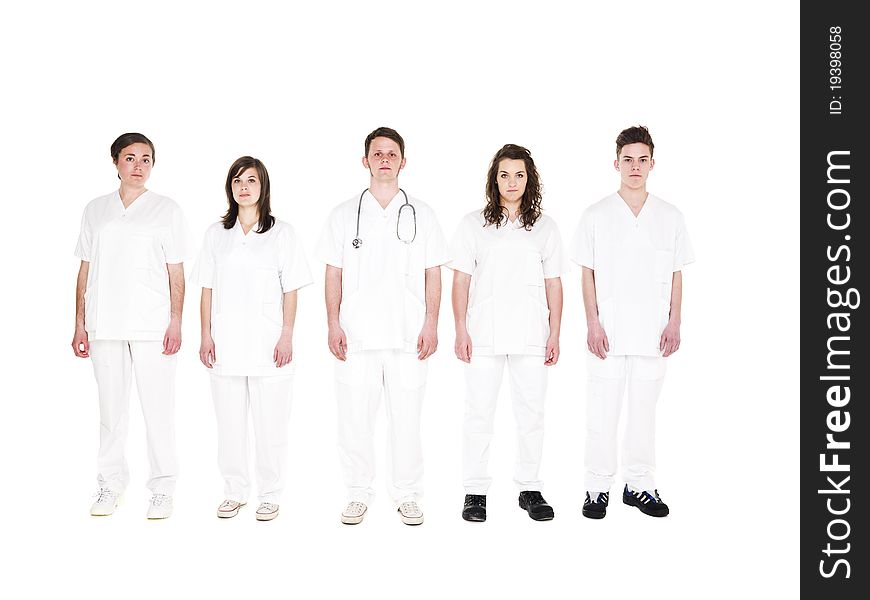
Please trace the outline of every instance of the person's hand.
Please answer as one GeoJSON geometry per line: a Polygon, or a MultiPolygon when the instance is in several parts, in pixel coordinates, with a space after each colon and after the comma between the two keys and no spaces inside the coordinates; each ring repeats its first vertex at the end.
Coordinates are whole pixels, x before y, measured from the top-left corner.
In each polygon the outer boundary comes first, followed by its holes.
{"type": "Polygon", "coordinates": [[[277,367],[282,367],[290,363],[292,359],[292,333],[288,330],[284,330],[281,335],[275,347],[273,354],[273,360],[277,367]]]}
{"type": "Polygon", "coordinates": [[[587,343],[587,347],[591,353],[602,359],[605,359],[609,350],[609,342],[605,332],[599,321],[588,322],[587,343]]]}
{"type": "Polygon", "coordinates": [[[558,337],[551,335],[547,341],[545,353],[545,360],[544,364],[547,366],[553,366],[558,362],[560,354],[560,349],[558,337]]]}
{"type": "Polygon", "coordinates": [[[163,345],[164,348],[163,355],[173,355],[177,353],[181,345],[181,321],[177,318],[172,318],[164,336],[163,345]]]}
{"type": "Polygon", "coordinates": [[[346,360],[347,347],[347,342],[345,334],[341,327],[336,325],[329,328],[328,337],[328,345],[331,353],[339,360],[344,361],[346,360]]]}
{"type": "Polygon", "coordinates": [[[434,325],[427,321],[424,325],[417,339],[417,344],[418,360],[424,360],[433,354],[434,354],[437,349],[437,332],[434,325]]]}
{"type": "Polygon", "coordinates": [[[467,331],[464,328],[461,332],[457,332],[454,350],[458,359],[469,364],[472,353],[472,341],[467,331]]]}
{"type": "Polygon", "coordinates": [[[669,321],[661,336],[659,348],[663,353],[663,357],[667,357],[674,353],[679,349],[681,340],[680,335],[680,322],[669,321]]]}
{"type": "Polygon", "coordinates": [[[88,335],[85,329],[83,328],[76,327],[73,339],[71,343],[75,356],[82,358],[89,358],[89,346],[88,335]]]}
{"type": "Polygon", "coordinates": [[[216,361],[215,346],[212,336],[208,334],[202,337],[199,355],[201,362],[208,368],[212,368],[216,361]]]}

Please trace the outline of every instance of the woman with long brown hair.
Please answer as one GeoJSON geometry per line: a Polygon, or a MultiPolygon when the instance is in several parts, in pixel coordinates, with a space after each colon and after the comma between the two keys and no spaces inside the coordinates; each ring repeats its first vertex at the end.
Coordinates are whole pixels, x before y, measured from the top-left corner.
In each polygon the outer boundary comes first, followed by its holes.
{"type": "Polygon", "coordinates": [[[466,394],[463,442],[463,475],[466,494],[462,517],[470,522],[486,520],[486,494],[491,481],[486,469],[497,398],[505,362],[509,368],[518,444],[514,479],[520,491],[519,504],[534,520],[551,520],[555,513],[541,495],[542,482],[538,478],[543,438],[543,424],[547,369],[558,362],[562,298],[561,275],[563,271],[562,244],[555,222],[542,213],[540,178],[529,150],[509,143],[494,156],[487,176],[485,209],[466,215],[452,240],[450,266],[454,271],[452,298],[456,329],[455,355],[466,364],[466,394]]]}
{"type": "Polygon", "coordinates": [[[271,213],[269,176],[264,164],[256,158],[245,156],[235,161],[228,171],[225,188],[229,208],[222,219],[207,230],[194,279],[202,287],[200,360],[211,372],[211,385],[218,426],[218,464],[225,483],[225,499],[216,512],[220,518],[234,517],[245,503],[250,490],[247,450],[247,418],[250,411],[255,433],[256,473],[260,504],[256,512],[256,520],[266,521],[277,517],[285,467],[293,365],[292,337],[296,311],[298,289],[313,282],[297,233],[291,225],[275,219],[271,213]]]}

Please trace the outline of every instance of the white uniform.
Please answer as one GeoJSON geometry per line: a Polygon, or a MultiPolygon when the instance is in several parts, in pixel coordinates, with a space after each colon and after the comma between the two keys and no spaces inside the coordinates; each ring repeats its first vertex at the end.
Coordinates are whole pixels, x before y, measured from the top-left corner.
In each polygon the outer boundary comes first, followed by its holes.
{"type": "Polygon", "coordinates": [[[467,327],[472,343],[472,359],[466,370],[466,408],[464,420],[463,476],[466,493],[485,495],[491,482],[487,469],[496,403],[505,363],[509,365],[514,413],[517,425],[517,454],[514,479],[520,490],[541,490],[542,484],[538,477],[542,451],[544,409],[547,375],[544,358],[549,331],[549,311],[544,285],[546,279],[561,277],[564,267],[561,238],[555,221],[543,214],[529,232],[518,219],[501,226],[487,225],[481,211],[476,211],[464,217],[451,243],[451,261],[447,266],[472,276],[467,313],[467,327]]]}
{"type": "Polygon", "coordinates": [[[422,493],[422,453],[419,428],[427,362],[416,359],[416,343],[425,319],[425,270],[447,262],[447,250],[443,235],[431,207],[409,196],[417,221],[408,207],[401,210],[401,220],[396,223],[405,198],[399,191],[384,210],[370,192],[364,192],[360,211],[359,234],[362,244],[356,249],[352,243],[356,236],[359,195],[334,208],[327,222],[317,248],[318,258],[327,264],[342,269],[342,296],[340,308],[340,324],[347,338],[347,360],[336,362],[336,384],[338,407],[338,439],[340,456],[350,500],[368,503],[373,496],[374,458],[372,432],[382,390],[385,398],[389,425],[391,468],[389,480],[391,497],[397,502],[413,499],[422,493]],[[414,240],[407,244],[397,237],[397,227],[403,240],[414,240]]]}
{"type": "Polygon", "coordinates": [[[98,459],[98,484],[121,493],[128,483],[128,472],[124,455],[132,368],[135,363],[137,387],[146,424],[151,474],[148,486],[153,493],[172,494],[177,473],[173,417],[176,356],[164,356],[162,342],[170,320],[170,292],[166,265],[184,262],[190,251],[190,236],[186,221],[178,204],[147,190],[125,209],[116,191],[92,201],[85,208],[75,255],[90,264],[85,295],[85,323],[100,397],[101,437],[98,459]]]}
{"type": "Polygon", "coordinates": [[[238,220],[229,231],[219,222],[208,228],[193,278],[197,285],[212,290],[211,332],[215,345],[215,363],[210,377],[218,425],[218,464],[225,481],[225,498],[245,503],[250,491],[247,450],[247,414],[250,406],[256,440],[256,468],[260,502],[279,503],[287,451],[287,430],[291,401],[293,362],[278,369],[273,360],[274,350],[282,331],[283,317],[283,295],[311,283],[312,279],[298,235],[289,224],[276,220],[272,228],[259,234],[254,227],[245,235],[238,220]]]}
{"type": "Polygon", "coordinates": [[[669,319],[673,274],[695,259],[682,214],[673,206],[650,194],[636,218],[619,194],[613,194],[586,209],[570,247],[570,258],[579,264],[594,270],[599,319],[608,338],[610,350],[605,361],[591,355],[587,360],[589,380],[587,408],[586,489],[591,492],[608,491],[616,471],[616,432],[623,395],[627,390],[628,412],[623,448],[623,468],[625,482],[637,490],[654,490],[655,455],[654,451],[655,405],[665,373],[665,361],[659,349],[661,335],[669,319]]]}

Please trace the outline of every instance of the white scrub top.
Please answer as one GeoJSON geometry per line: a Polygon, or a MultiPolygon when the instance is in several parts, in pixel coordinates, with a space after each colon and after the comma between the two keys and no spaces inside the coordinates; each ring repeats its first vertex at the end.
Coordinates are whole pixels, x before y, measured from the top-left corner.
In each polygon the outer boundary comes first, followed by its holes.
{"type": "Polygon", "coordinates": [[[183,263],[192,249],[190,232],[180,206],[170,199],[147,190],[125,209],[119,191],[92,200],[85,208],[75,256],[90,263],[85,298],[85,326],[90,339],[129,340],[163,340],[170,318],[170,297],[167,264],[183,263]]]}
{"type": "Polygon", "coordinates": [[[554,220],[545,215],[541,216],[529,231],[525,229],[520,218],[499,226],[487,225],[481,210],[464,216],[451,242],[450,251],[451,260],[447,267],[472,275],[467,314],[467,329],[472,342],[472,354],[477,356],[510,354],[545,355],[547,340],[549,336],[549,310],[543,280],[561,276],[565,272],[561,237],[554,220]]]}
{"type": "MultiPolygon", "coordinates": [[[[441,229],[431,208],[421,201],[409,196],[408,200],[416,212],[416,236],[411,243],[402,242],[397,235],[397,218],[405,199],[400,191],[383,210],[370,191],[363,194],[360,216],[359,236],[363,243],[356,249],[351,243],[356,236],[356,225],[359,195],[335,207],[329,217],[317,246],[317,258],[329,265],[342,269],[342,295],[340,309],[340,326],[346,334],[349,352],[368,350],[398,349],[415,353],[417,340],[425,319],[425,270],[446,263],[448,259],[446,243],[441,229]]],[[[398,225],[403,240],[410,240],[414,234],[414,219],[410,207],[401,210],[401,221],[398,225]]]]}
{"type": "Polygon", "coordinates": [[[292,364],[279,368],[274,365],[273,354],[283,327],[283,295],[312,283],[312,277],[298,236],[292,226],[277,219],[272,228],[263,233],[256,233],[256,225],[245,235],[237,218],[233,229],[225,229],[222,222],[214,223],[206,232],[204,242],[192,279],[200,286],[212,290],[211,332],[216,347],[213,374],[227,376],[265,376],[291,373],[292,364]]]}
{"type": "Polygon", "coordinates": [[[610,348],[609,355],[631,355],[660,356],[659,344],[661,335],[669,319],[673,273],[681,270],[683,266],[694,261],[694,255],[682,213],[674,206],[650,194],[637,217],[619,195],[615,193],[592,205],[584,213],[570,247],[570,259],[594,271],[599,319],[608,338],[610,348]]]}

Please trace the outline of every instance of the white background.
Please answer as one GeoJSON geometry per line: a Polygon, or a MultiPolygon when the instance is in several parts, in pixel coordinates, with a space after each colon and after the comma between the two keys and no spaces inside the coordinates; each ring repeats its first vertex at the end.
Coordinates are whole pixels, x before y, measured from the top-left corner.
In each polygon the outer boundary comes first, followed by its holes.
{"type": "Polygon", "coordinates": [[[34,598],[90,592],[117,598],[282,596],[558,598],[598,593],[662,598],[796,596],[798,583],[798,311],[799,141],[798,8],[787,2],[676,3],[386,2],[278,4],[117,2],[17,3],[4,7],[1,161],[4,172],[3,382],[1,427],[3,598],[34,598]],[[569,240],[583,208],[618,188],[613,142],[621,128],[647,124],[657,147],[648,189],[683,210],[698,260],[684,272],[683,348],[671,360],[658,412],[658,487],[673,511],[667,519],[651,519],[621,504],[618,484],[606,520],[592,521],[581,517],[585,379],[585,327],[577,272],[566,278],[561,362],[551,370],[543,476],[556,519],[536,524],[517,508],[512,475],[514,432],[507,387],[503,385],[492,451],[488,522],[462,522],[461,448],[462,372],[454,354],[447,269],[438,352],[431,360],[424,416],[426,470],[425,525],[403,527],[388,500],[381,470],[376,484],[380,493],[362,526],[339,524],[344,498],[335,442],[332,360],[327,347],[321,264],[312,262],[316,283],[300,292],[295,348],[296,374],[289,481],[276,522],[256,523],[251,504],[229,522],[213,516],[223,489],[216,465],[216,433],[207,376],[198,359],[198,289],[188,291],[177,385],[177,431],[181,469],[174,516],[163,522],[145,521],[147,465],[142,420],[133,391],[128,452],[132,479],[123,505],[110,519],[87,516],[94,485],[99,413],[91,364],[72,354],[76,242],[81,212],[89,200],[117,186],[108,146],[123,131],[142,131],[155,142],[157,161],[148,187],[181,203],[197,237],[225,211],[224,178],[231,161],[244,153],[260,157],[270,170],[274,214],[298,227],[310,254],[329,209],[367,186],[367,173],[360,163],[365,135],[380,124],[397,128],[408,142],[401,186],[434,207],[449,237],[463,214],[482,206],[485,174],[491,155],[507,141],[531,148],[545,185],[544,206],[569,240]]]}

